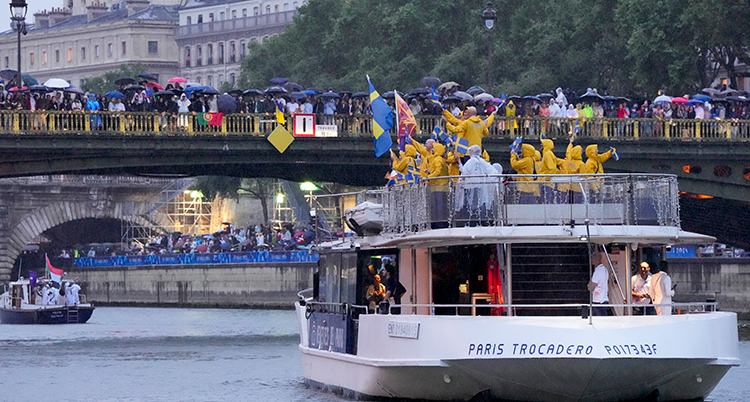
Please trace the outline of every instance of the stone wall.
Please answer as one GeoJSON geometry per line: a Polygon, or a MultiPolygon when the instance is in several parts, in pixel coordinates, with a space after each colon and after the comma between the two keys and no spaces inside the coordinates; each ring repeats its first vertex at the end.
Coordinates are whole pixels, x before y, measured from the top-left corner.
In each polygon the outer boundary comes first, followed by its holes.
{"type": "Polygon", "coordinates": [[[715,299],[718,304],[719,309],[737,312],[741,318],[750,319],[750,258],[675,258],[669,260],[669,274],[673,282],[678,284],[675,290],[674,301],[681,302],[706,301],[706,299],[715,299]]]}
{"type": "Polygon", "coordinates": [[[248,264],[223,264],[123,267],[96,267],[74,268],[67,273],[66,278],[78,278],[82,283],[82,293],[86,294],[88,300],[97,303],[116,305],[166,305],[183,306],[292,308],[298,291],[312,287],[313,273],[318,269],[316,263],[252,263],[248,264]]]}

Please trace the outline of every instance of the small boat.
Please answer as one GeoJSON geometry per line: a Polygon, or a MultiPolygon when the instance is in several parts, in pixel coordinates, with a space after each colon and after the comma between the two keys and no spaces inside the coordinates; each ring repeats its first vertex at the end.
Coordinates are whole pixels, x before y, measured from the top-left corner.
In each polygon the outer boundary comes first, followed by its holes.
{"type": "Polygon", "coordinates": [[[79,294],[80,303],[69,305],[42,305],[43,296],[37,292],[37,287],[32,285],[29,279],[21,279],[10,283],[9,287],[4,293],[0,294],[0,323],[7,324],[63,324],[86,323],[90,318],[94,310],[94,306],[86,301],[85,295],[79,294]]]}
{"type": "MultiPolygon", "coordinates": [[[[441,185],[418,184],[356,194],[360,207],[349,210],[346,221],[358,236],[319,244],[319,272],[313,276],[313,288],[301,291],[296,306],[304,380],[312,386],[357,399],[482,400],[493,398],[518,401],[625,401],[646,398],[659,402],[704,399],[732,367],[740,364],[736,313],[717,310],[716,303],[669,303],[651,307],[659,316],[638,310],[631,293],[632,264],[649,259],[666,263],[665,250],[669,245],[711,242],[713,238],[680,229],[677,181],[674,175],[605,175],[557,175],[544,182],[526,176],[485,176],[469,182],[464,175],[441,185]],[[597,308],[587,288],[594,268],[601,266],[608,276],[609,305],[606,316],[591,317],[597,308]],[[381,267],[396,293],[402,292],[393,279],[406,290],[402,303],[372,305],[381,267]]],[[[334,205],[353,205],[344,199],[334,205]]]]}

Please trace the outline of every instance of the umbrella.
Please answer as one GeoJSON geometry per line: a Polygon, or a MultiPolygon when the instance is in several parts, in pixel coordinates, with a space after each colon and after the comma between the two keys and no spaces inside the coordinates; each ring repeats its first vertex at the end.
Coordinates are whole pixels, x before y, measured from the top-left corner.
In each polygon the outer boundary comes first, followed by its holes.
{"type": "Polygon", "coordinates": [[[151,81],[155,81],[154,82],[158,81],[158,78],[155,76],[149,73],[142,73],[138,74],[138,77],[151,81]]]}
{"type": "Polygon", "coordinates": [[[743,96],[729,96],[725,98],[726,100],[742,102],[748,102],[748,98],[747,98],[743,96]]]}
{"type": "Polygon", "coordinates": [[[351,91],[338,91],[339,95],[342,96],[342,97],[347,96],[351,97],[352,93],[351,91]]]}
{"type": "Polygon", "coordinates": [[[105,94],[105,97],[116,98],[123,98],[125,97],[123,93],[119,91],[110,91],[105,94]]]}
{"type": "Polygon", "coordinates": [[[203,86],[202,84],[195,82],[185,82],[185,87],[199,87],[203,86]]]}
{"type": "Polygon", "coordinates": [[[257,89],[250,89],[245,91],[241,94],[244,96],[254,96],[261,95],[264,93],[257,89]]]}
{"type": "Polygon", "coordinates": [[[682,97],[676,97],[671,99],[671,103],[676,103],[683,104],[688,102],[688,100],[682,97]]]}
{"type": "Polygon", "coordinates": [[[542,99],[536,96],[524,96],[523,98],[524,100],[528,100],[542,102],[542,99]]]}
{"type": "Polygon", "coordinates": [[[552,94],[548,93],[543,93],[536,95],[536,96],[542,99],[550,99],[554,97],[552,94]]]}
{"type": "Polygon", "coordinates": [[[302,91],[304,88],[299,84],[293,82],[289,82],[285,84],[284,87],[291,91],[302,91]]]}
{"type": "Polygon", "coordinates": [[[134,84],[136,85],[130,85],[124,88],[125,91],[136,90],[145,90],[146,88],[145,86],[134,84]]]}
{"type": "Polygon", "coordinates": [[[82,95],[85,93],[82,90],[73,86],[69,86],[69,87],[64,89],[65,92],[73,93],[82,95]]]}
{"type": "Polygon", "coordinates": [[[364,92],[357,92],[352,95],[352,98],[364,98],[369,97],[369,94],[364,92]]]}
{"type": "Polygon", "coordinates": [[[32,85],[28,87],[30,91],[35,92],[41,92],[45,93],[50,92],[52,91],[48,88],[42,85],[32,85]]]}
{"type": "MultiPolygon", "coordinates": [[[[395,97],[394,91],[389,91],[381,95],[382,98],[387,99],[394,99],[395,97]]],[[[399,96],[404,97],[404,94],[398,91],[399,96]]]]}
{"type": "Polygon", "coordinates": [[[287,93],[289,92],[281,86],[272,86],[268,88],[264,91],[264,92],[268,94],[287,93]]]}
{"type": "Polygon", "coordinates": [[[154,96],[173,96],[176,94],[171,90],[162,90],[155,93],[154,92],[154,96]]]}
{"type": "Polygon", "coordinates": [[[307,95],[302,92],[293,92],[289,94],[289,98],[290,97],[294,99],[298,99],[305,98],[307,95]]]}
{"type": "Polygon", "coordinates": [[[214,88],[209,86],[205,86],[203,87],[199,87],[201,88],[200,91],[204,94],[214,95],[218,95],[220,93],[214,88]]]}
{"type": "Polygon", "coordinates": [[[618,98],[614,96],[607,95],[603,97],[603,100],[609,102],[614,102],[618,101],[618,98]]]}
{"type": "Polygon", "coordinates": [[[494,98],[493,97],[491,94],[487,93],[482,93],[475,96],[474,99],[477,100],[485,102],[486,101],[490,101],[494,98]]]}
{"type": "Polygon", "coordinates": [[[171,83],[186,83],[187,81],[187,79],[180,77],[175,77],[171,78],[166,82],[171,83]]]}
{"type": "Polygon", "coordinates": [[[500,98],[493,98],[492,101],[494,103],[500,104],[504,102],[504,100],[500,98]]]}
{"type": "Polygon", "coordinates": [[[700,104],[701,105],[705,103],[706,102],[696,99],[691,99],[686,104],[692,106],[700,104]]]}
{"type": "Polygon", "coordinates": [[[315,87],[310,87],[305,91],[303,92],[307,93],[307,91],[313,91],[316,93],[314,94],[319,94],[323,92],[324,91],[319,88],[315,87]]]}
{"type": "Polygon", "coordinates": [[[721,91],[717,89],[712,88],[708,87],[710,88],[704,88],[700,91],[711,95],[714,95],[720,93],[721,91]]]}
{"type": "Polygon", "coordinates": [[[655,104],[660,104],[671,103],[671,100],[672,98],[666,95],[661,95],[657,97],[656,97],[653,102],[655,104]]]}
{"type": "Polygon", "coordinates": [[[452,81],[450,81],[440,85],[438,88],[440,90],[448,90],[455,87],[460,87],[460,84],[457,83],[452,81]]]}
{"type": "Polygon", "coordinates": [[[121,77],[115,80],[115,84],[123,86],[126,85],[135,83],[136,81],[134,78],[130,77],[121,77]]]}
{"type": "Polygon", "coordinates": [[[217,100],[217,105],[219,112],[226,114],[233,113],[236,111],[236,102],[234,98],[228,94],[224,94],[219,96],[217,100]]]}
{"type": "Polygon", "coordinates": [[[288,82],[288,79],[280,77],[277,77],[270,80],[269,79],[269,84],[273,86],[282,86],[288,82]]]}
{"type": "Polygon", "coordinates": [[[506,101],[510,102],[511,101],[517,102],[521,100],[522,98],[520,96],[516,95],[511,95],[513,96],[508,96],[506,99],[506,101]]]}
{"type": "Polygon", "coordinates": [[[6,79],[7,80],[11,80],[16,78],[14,77],[18,74],[17,70],[9,69],[2,69],[4,70],[0,70],[0,78],[6,79]]]}
{"type": "Polygon", "coordinates": [[[473,96],[470,94],[466,92],[460,91],[456,91],[453,95],[465,101],[468,101],[473,100],[473,96]]]}
{"type": "Polygon", "coordinates": [[[422,84],[428,87],[441,85],[440,84],[441,82],[439,78],[433,77],[423,77],[421,81],[422,84]]]}
{"type": "MultiPolygon", "coordinates": [[[[19,90],[16,86],[9,88],[8,91],[15,92],[19,90]]],[[[20,90],[23,91],[28,90],[28,87],[24,86],[22,86],[20,90]]]]}
{"type": "Polygon", "coordinates": [[[466,90],[467,94],[468,93],[475,96],[476,95],[486,92],[482,87],[478,86],[473,86],[466,90]]]}
{"type": "Polygon", "coordinates": [[[65,80],[58,78],[53,78],[48,80],[47,80],[43,85],[49,88],[56,89],[63,89],[67,88],[71,86],[69,82],[65,80]]]}
{"type": "Polygon", "coordinates": [[[430,89],[429,89],[425,87],[420,87],[422,88],[415,88],[408,92],[406,96],[413,96],[424,95],[430,93],[430,89]]]}
{"type": "Polygon", "coordinates": [[[462,99],[456,96],[451,95],[444,98],[443,97],[443,101],[444,103],[451,102],[461,102],[462,100],[462,99]]]}
{"type": "Polygon", "coordinates": [[[698,101],[702,103],[708,102],[711,100],[710,96],[705,95],[701,94],[696,94],[692,96],[692,99],[698,101]]]}
{"type": "Polygon", "coordinates": [[[597,93],[595,89],[593,90],[589,89],[584,95],[582,95],[579,99],[586,102],[601,101],[605,100],[602,96],[597,93]]]}
{"type": "Polygon", "coordinates": [[[306,90],[301,92],[307,95],[316,95],[320,93],[313,90],[306,90]]]}
{"type": "Polygon", "coordinates": [[[160,85],[158,83],[148,82],[144,85],[146,85],[146,87],[154,88],[158,90],[163,90],[164,88],[160,85]]]}
{"type": "Polygon", "coordinates": [[[319,96],[326,98],[339,98],[340,96],[339,94],[335,92],[330,91],[322,94],[319,96]]]}
{"type": "Polygon", "coordinates": [[[631,100],[629,98],[625,97],[617,97],[617,100],[623,102],[621,101],[627,102],[631,102],[631,100]]]}
{"type": "Polygon", "coordinates": [[[23,74],[22,77],[23,82],[28,85],[38,85],[38,80],[29,74],[23,74]]]}

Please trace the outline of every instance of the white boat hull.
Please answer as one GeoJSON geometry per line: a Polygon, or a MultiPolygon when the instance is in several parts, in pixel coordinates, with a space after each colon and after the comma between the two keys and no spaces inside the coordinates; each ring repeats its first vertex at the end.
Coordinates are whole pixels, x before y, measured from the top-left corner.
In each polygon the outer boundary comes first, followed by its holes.
{"type": "Polygon", "coordinates": [[[360,316],[357,355],[308,348],[308,329],[303,307],[297,309],[300,322],[304,375],[309,383],[357,398],[385,397],[439,400],[467,400],[483,392],[495,398],[522,401],[618,401],[642,398],[657,392],[659,401],[688,400],[707,396],[731,367],[739,364],[736,317],[734,313],[714,313],[668,316],[626,317],[594,317],[593,325],[578,317],[485,317],[406,315],[376,315],[360,316]],[[394,325],[400,325],[405,331],[393,331],[394,325]]]}

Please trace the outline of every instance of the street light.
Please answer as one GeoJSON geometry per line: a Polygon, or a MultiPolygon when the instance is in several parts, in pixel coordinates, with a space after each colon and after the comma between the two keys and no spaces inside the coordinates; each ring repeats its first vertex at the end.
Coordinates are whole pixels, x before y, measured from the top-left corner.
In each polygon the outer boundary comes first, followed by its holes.
{"type": "Polygon", "coordinates": [[[489,93],[493,92],[492,64],[493,52],[493,48],[491,31],[497,18],[497,13],[492,7],[492,2],[488,1],[485,9],[482,15],[482,18],[487,29],[487,44],[488,48],[487,63],[487,84],[489,93]]]}
{"type": "Polygon", "coordinates": [[[25,0],[11,0],[10,7],[12,24],[10,26],[18,31],[18,47],[17,56],[18,66],[17,71],[16,86],[19,90],[22,88],[23,84],[21,68],[21,34],[27,34],[25,20],[27,12],[27,4],[25,0]]]}
{"type": "Polygon", "coordinates": [[[309,199],[310,209],[312,213],[313,207],[313,191],[315,191],[319,189],[314,183],[310,182],[304,182],[299,184],[299,186],[301,190],[310,192],[309,193],[309,199]]]}

